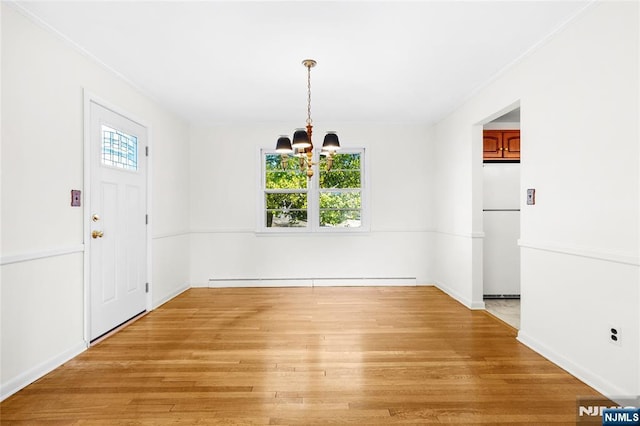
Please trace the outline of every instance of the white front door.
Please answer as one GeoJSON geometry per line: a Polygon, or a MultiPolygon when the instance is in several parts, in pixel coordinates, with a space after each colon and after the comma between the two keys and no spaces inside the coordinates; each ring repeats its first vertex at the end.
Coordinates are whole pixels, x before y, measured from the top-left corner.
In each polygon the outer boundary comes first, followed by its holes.
{"type": "Polygon", "coordinates": [[[91,101],[90,106],[90,203],[88,207],[91,215],[89,240],[90,248],[89,260],[90,340],[95,339],[146,310],[147,220],[147,159],[146,154],[147,128],[91,101]]]}

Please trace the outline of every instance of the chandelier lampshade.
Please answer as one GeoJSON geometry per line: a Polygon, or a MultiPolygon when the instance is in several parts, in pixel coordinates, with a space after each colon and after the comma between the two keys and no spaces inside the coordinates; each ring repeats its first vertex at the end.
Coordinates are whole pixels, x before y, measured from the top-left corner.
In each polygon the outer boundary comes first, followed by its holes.
{"type": "Polygon", "coordinates": [[[295,149],[305,149],[313,146],[312,145],[308,133],[303,129],[296,129],[293,136],[292,147],[295,149]]]}
{"type": "Polygon", "coordinates": [[[324,138],[322,149],[324,151],[335,151],[341,148],[340,147],[338,136],[335,132],[327,132],[324,138]]]}
{"type": "Polygon", "coordinates": [[[278,138],[276,146],[276,152],[284,154],[293,152],[291,141],[288,136],[283,135],[278,138]]]}

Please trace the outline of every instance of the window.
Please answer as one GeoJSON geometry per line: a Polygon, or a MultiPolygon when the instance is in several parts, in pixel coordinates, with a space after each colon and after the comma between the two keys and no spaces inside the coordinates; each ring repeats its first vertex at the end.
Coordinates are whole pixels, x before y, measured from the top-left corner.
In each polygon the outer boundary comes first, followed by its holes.
{"type": "Polygon", "coordinates": [[[318,195],[319,199],[319,227],[361,227],[362,198],[361,165],[361,152],[356,153],[341,153],[334,155],[332,170],[326,171],[326,157],[321,157],[318,195]]]}
{"type": "Polygon", "coordinates": [[[104,125],[102,125],[102,163],[106,165],[134,171],[138,168],[137,162],[138,160],[138,140],[136,136],[126,134],[120,131],[104,125]]]}
{"type": "Polygon", "coordinates": [[[306,175],[300,172],[295,158],[288,158],[285,168],[281,162],[281,156],[277,154],[266,154],[264,163],[265,171],[265,185],[266,227],[298,227],[305,228],[308,224],[308,196],[306,175]]]}
{"type": "Polygon", "coordinates": [[[308,179],[297,158],[285,157],[285,168],[281,162],[281,156],[271,151],[262,151],[263,178],[262,183],[262,214],[260,228],[265,231],[293,232],[298,231],[328,231],[337,229],[346,230],[363,230],[364,208],[363,198],[364,168],[364,149],[344,149],[335,154],[331,170],[327,170],[327,158],[315,152],[314,161],[320,157],[319,166],[315,166],[313,178],[308,179]]]}

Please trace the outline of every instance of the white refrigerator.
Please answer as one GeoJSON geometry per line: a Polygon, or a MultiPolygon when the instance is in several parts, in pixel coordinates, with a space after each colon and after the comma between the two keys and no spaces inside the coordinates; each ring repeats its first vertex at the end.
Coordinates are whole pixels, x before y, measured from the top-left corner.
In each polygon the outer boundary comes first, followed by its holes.
{"type": "Polygon", "coordinates": [[[483,293],[485,297],[520,297],[520,250],[517,242],[520,234],[520,163],[483,163],[483,229],[484,233],[483,250],[483,293]]]}

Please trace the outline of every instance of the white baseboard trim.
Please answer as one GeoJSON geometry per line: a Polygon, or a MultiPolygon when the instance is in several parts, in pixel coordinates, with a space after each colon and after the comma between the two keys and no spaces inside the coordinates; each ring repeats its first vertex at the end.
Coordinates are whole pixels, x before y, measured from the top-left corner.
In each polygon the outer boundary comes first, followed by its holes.
{"type": "Polygon", "coordinates": [[[481,310],[485,309],[485,302],[474,302],[463,296],[456,291],[441,282],[434,282],[436,287],[468,308],[472,310],[481,310]]]}
{"type": "Polygon", "coordinates": [[[156,309],[184,292],[190,289],[192,287],[187,283],[185,283],[185,284],[172,292],[163,298],[153,304],[153,308],[151,309],[156,309]]]}
{"type": "Polygon", "coordinates": [[[485,310],[486,308],[486,306],[484,302],[472,302],[470,309],[475,310],[485,310]]]}
{"type": "Polygon", "coordinates": [[[416,286],[416,277],[365,277],[363,278],[247,278],[225,279],[209,279],[209,287],[214,288],[236,287],[240,288],[255,287],[306,287],[359,286],[416,286]]]}
{"type": "Polygon", "coordinates": [[[263,288],[274,287],[313,287],[313,280],[309,279],[295,279],[291,278],[287,279],[285,278],[279,279],[273,278],[275,279],[209,279],[209,288],[244,288],[259,287],[263,288]]]}
{"type": "Polygon", "coordinates": [[[517,340],[580,380],[604,395],[608,397],[612,397],[618,395],[632,395],[633,393],[628,390],[623,390],[601,377],[575,363],[559,354],[549,347],[536,339],[530,336],[521,329],[518,333],[517,340]]]}
{"type": "Polygon", "coordinates": [[[385,286],[396,286],[400,287],[405,286],[416,286],[416,278],[404,277],[400,278],[329,278],[313,279],[313,287],[350,286],[362,286],[366,287],[385,286]]]}
{"type": "Polygon", "coordinates": [[[60,366],[86,350],[88,345],[83,341],[78,343],[64,352],[42,363],[1,385],[0,390],[0,401],[4,400],[22,389],[60,366]]]}

